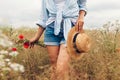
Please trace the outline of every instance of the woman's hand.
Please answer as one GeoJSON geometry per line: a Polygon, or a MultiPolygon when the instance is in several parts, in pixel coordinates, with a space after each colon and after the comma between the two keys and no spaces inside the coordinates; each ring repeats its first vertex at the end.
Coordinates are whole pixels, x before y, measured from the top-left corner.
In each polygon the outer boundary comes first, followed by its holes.
{"type": "Polygon", "coordinates": [[[75,26],[76,31],[79,32],[83,32],[83,28],[84,22],[85,11],[83,10],[82,9],[79,13],[79,16],[75,26]]]}
{"type": "Polygon", "coordinates": [[[44,30],[44,27],[43,29],[40,25],[37,32],[36,31],[35,37],[31,38],[29,41],[29,47],[32,48],[33,48],[35,43],[38,42],[38,41],[42,34],[44,30]]]}
{"type": "Polygon", "coordinates": [[[29,41],[29,47],[32,48],[34,47],[34,45],[38,40],[39,39],[31,38],[29,41]]]}
{"type": "Polygon", "coordinates": [[[83,19],[79,19],[79,17],[76,23],[75,28],[77,32],[83,32],[83,30],[84,20],[83,19]]]}

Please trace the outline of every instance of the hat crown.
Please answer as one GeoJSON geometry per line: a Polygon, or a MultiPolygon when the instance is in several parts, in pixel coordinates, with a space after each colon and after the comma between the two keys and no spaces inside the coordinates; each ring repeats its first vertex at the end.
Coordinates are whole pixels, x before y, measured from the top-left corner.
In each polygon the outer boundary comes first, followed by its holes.
{"type": "Polygon", "coordinates": [[[90,44],[90,39],[88,35],[87,34],[83,32],[84,33],[80,33],[75,30],[75,27],[74,27],[69,31],[67,39],[67,49],[68,53],[71,57],[77,59],[75,58],[79,58],[80,59],[83,55],[84,57],[85,53],[89,51],[91,43],[90,44]]]}
{"type": "Polygon", "coordinates": [[[88,52],[90,48],[90,39],[87,34],[83,33],[81,33],[77,36],[76,41],[76,45],[79,51],[80,50],[82,52],[88,52]]]}

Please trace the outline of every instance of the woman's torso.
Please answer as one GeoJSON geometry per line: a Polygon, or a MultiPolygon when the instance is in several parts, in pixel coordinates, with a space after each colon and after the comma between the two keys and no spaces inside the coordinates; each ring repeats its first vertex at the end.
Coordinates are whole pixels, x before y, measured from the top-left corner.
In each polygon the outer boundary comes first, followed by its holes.
{"type": "MultiPolygon", "coordinates": [[[[62,11],[63,12],[63,17],[64,17],[64,15],[67,16],[69,15],[69,16],[71,16],[72,18],[71,18],[71,21],[74,23],[76,22],[77,17],[76,17],[78,15],[78,13],[76,13],[77,12],[76,6],[79,6],[74,3],[77,3],[76,0],[70,0],[68,1],[68,4],[66,4],[66,2],[67,0],[50,0],[53,1],[53,4],[55,4],[55,6],[57,10],[56,11],[62,11]],[[72,6],[70,6],[70,7],[69,6],[70,4],[69,4],[70,1],[72,3],[72,6]],[[75,15],[75,17],[72,17],[72,15],[75,15]],[[68,12],[68,15],[65,14],[68,12]],[[66,10],[66,8],[68,9],[66,10]],[[66,11],[64,11],[65,9],[66,11]],[[72,7],[72,6],[74,6],[72,7]],[[64,14],[64,13],[66,13],[64,14]],[[72,2],[73,1],[73,2],[72,2]],[[69,7],[69,8],[68,7],[69,7]],[[76,9],[76,10],[75,9],[76,9]]],[[[49,9],[49,7],[47,7],[48,10],[49,11],[49,17],[46,23],[47,25],[53,22],[53,21],[55,21],[56,18],[55,17],[51,17],[51,14],[55,14],[51,11],[51,8],[49,9]],[[52,13],[51,13],[52,12],[52,13]]],[[[52,5],[50,2],[49,5],[52,5]]],[[[57,13],[57,12],[56,12],[57,13]]]]}
{"type": "Polygon", "coordinates": [[[55,6],[56,4],[57,9],[62,10],[63,10],[63,8],[65,4],[65,0],[54,0],[55,6]]]}

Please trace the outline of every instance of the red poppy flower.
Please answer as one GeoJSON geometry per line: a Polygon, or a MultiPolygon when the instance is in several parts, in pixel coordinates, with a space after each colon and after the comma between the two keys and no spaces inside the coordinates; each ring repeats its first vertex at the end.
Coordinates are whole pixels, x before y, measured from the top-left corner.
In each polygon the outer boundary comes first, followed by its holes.
{"type": "Polygon", "coordinates": [[[12,48],[12,51],[17,51],[17,48],[12,48]]]}
{"type": "Polygon", "coordinates": [[[23,44],[24,48],[29,48],[29,42],[26,42],[23,44]]]}
{"type": "Polygon", "coordinates": [[[23,40],[24,38],[25,37],[21,34],[18,36],[20,40],[23,40]]]}

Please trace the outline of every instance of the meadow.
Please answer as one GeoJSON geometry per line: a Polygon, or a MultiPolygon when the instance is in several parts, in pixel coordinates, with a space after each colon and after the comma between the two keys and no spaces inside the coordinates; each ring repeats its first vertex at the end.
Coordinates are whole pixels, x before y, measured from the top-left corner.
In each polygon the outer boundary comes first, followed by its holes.
{"type": "MultiPolygon", "coordinates": [[[[70,72],[69,77],[70,75],[70,80],[120,80],[120,52],[115,50],[118,48],[120,48],[120,25],[119,21],[114,21],[116,22],[109,22],[105,24],[101,27],[101,29],[86,30],[85,32],[90,36],[92,44],[91,47],[90,51],[81,59],[79,60],[71,60],[70,65],[70,72]]],[[[1,26],[0,29],[1,33],[6,35],[9,39],[9,40],[13,42],[13,46],[11,47],[16,47],[19,54],[15,57],[12,58],[11,61],[14,62],[21,64],[24,66],[25,70],[24,72],[6,71],[5,70],[4,74],[0,68],[0,80],[49,80],[50,78],[50,63],[47,51],[43,43],[43,35],[40,39],[41,43],[42,46],[35,45],[35,47],[31,49],[24,49],[18,42],[18,37],[20,34],[24,35],[25,38],[28,39],[32,38],[37,30],[38,29],[34,28],[23,27],[15,29],[11,27],[8,26],[8,27],[1,26]]],[[[8,50],[7,48],[0,45],[0,51],[3,50],[8,50]]]]}

